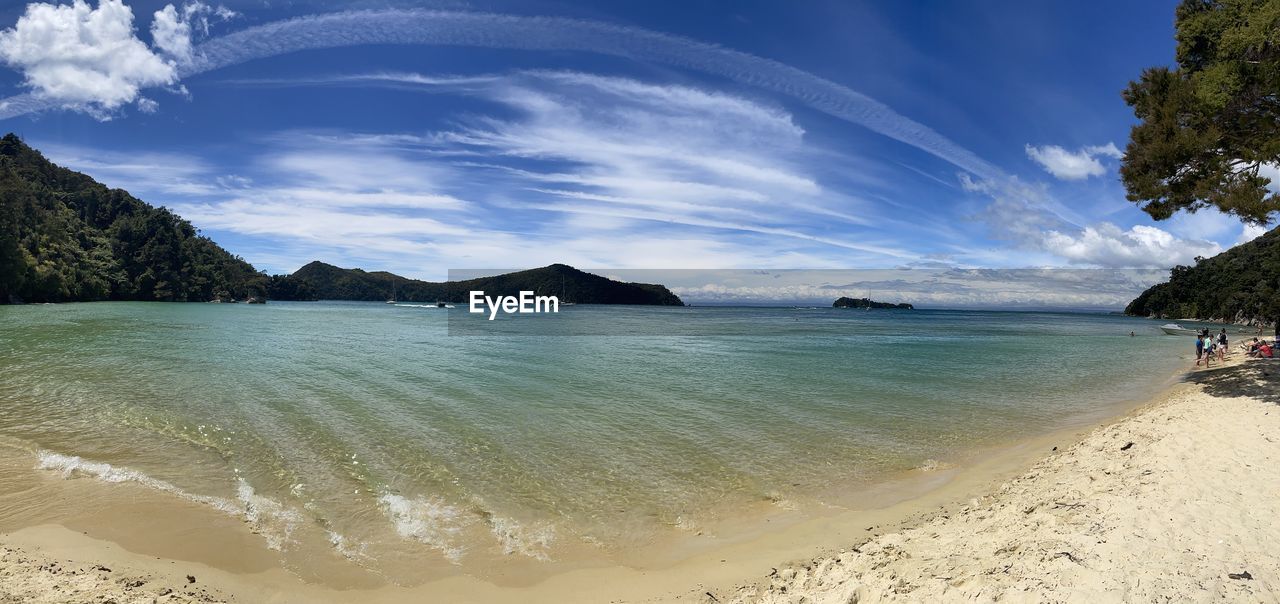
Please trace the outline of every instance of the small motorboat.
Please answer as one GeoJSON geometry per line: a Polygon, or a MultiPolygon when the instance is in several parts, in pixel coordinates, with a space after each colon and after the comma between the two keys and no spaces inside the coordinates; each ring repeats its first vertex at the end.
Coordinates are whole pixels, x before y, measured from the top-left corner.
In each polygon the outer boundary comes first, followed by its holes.
{"type": "Polygon", "coordinates": [[[1160,326],[1160,328],[1166,335],[1187,335],[1194,336],[1199,335],[1200,332],[1196,330],[1184,328],[1176,323],[1171,323],[1160,326]]]}

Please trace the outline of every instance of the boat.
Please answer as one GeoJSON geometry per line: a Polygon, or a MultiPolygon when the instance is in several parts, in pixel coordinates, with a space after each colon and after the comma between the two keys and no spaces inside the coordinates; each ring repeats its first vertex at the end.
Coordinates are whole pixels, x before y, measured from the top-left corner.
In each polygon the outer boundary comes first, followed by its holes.
{"type": "Polygon", "coordinates": [[[567,299],[566,287],[565,286],[565,278],[562,274],[562,291],[560,296],[558,299],[558,306],[572,306],[576,304],[575,302],[572,302],[567,299]]]}
{"type": "Polygon", "coordinates": [[[445,308],[447,307],[445,302],[441,301],[437,301],[436,306],[438,308],[445,308]]]}
{"type": "Polygon", "coordinates": [[[390,298],[385,302],[388,304],[397,304],[395,283],[393,280],[392,285],[392,293],[390,298]]]}
{"type": "Polygon", "coordinates": [[[1200,332],[1196,330],[1184,328],[1176,323],[1171,323],[1160,326],[1160,328],[1166,335],[1187,335],[1194,336],[1199,335],[1200,332]]]}

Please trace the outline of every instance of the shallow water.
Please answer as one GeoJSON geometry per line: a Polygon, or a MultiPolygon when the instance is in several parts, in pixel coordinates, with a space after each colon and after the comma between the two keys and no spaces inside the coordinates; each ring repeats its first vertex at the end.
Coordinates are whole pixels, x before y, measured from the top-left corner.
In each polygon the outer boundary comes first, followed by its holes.
{"type": "Polygon", "coordinates": [[[761,506],[801,512],[840,505],[869,485],[914,468],[928,469],[965,453],[1105,416],[1125,401],[1145,395],[1190,361],[1190,340],[1160,335],[1157,322],[1100,314],[761,308],[568,307],[564,317],[594,325],[661,325],[654,333],[719,333],[714,336],[467,337],[449,334],[446,315],[466,310],[329,302],[246,305],[111,303],[0,307],[0,436],[25,444],[43,473],[138,485],[244,517],[282,557],[299,556],[309,541],[322,542],[331,554],[392,576],[408,568],[448,569],[513,561],[545,565],[576,558],[616,556],[670,536],[722,529],[724,519],[761,506]]]}

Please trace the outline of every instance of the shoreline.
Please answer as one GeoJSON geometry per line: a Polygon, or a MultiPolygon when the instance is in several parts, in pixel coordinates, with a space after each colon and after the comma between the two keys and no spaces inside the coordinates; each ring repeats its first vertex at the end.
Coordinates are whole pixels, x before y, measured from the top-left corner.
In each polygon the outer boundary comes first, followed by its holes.
{"type": "Polygon", "coordinates": [[[1069,447],[1051,453],[1012,480],[966,503],[943,507],[894,531],[780,568],[763,579],[737,587],[717,600],[736,603],[930,601],[1274,601],[1280,598],[1280,560],[1272,547],[1280,538],[1273,521],[1280,509],[1275,493],[1280,489],[1280,423],[1280,366],[1269,361],[1250,362],[1237,353],[1222,366],[1189,369],[1181,383],[1129,413],[1092,430],[1069,447]]]}
{"type": "MultiPolygon", "coordinates": [[[[723,602],[732,596],[750,602],[743,589],[791,560],[822,559],[857,543],[907,531],[966,506],[960,502],[985,500],[1003,481],[1020,480],[1025,472],[1058,456],[1054,451],[1077,448],[1093,435],[1168,404],[1178,394],[1195,387],[1187,380],[1199,372],[1194,369],[1172,375],[1174,382],[1147,399],[1120,403],[1109,409],[1118,413],[991,450],[974,452],[955,470],[938,471],[940,484],[876,508],[839,511],[802,520],[784,528],[746,536],[645,569],[605,566],[570,569],[528,584],[512,584],[464,575],[437,579],[412,587],[385,586],[344,590],[306,582],[280,565],[240,560],[237,565],[219,566],[180,560],[182,555],[157,555],[143,540],[129,544],[87,536],[87,532],[50,524],[22,527],[0,535],[0,546],[17,549],[28,559],[66,559],[90,568],[97,565],[114,566],[117,576],[161,577],[191,574],[202,578],[199,586],[207,591],[188,596],[176,589],[167,597],[214,598],[164,601],[216,601],[223,596],[233,601],[345,601],[358,593],[361,600],[378,602],[443,598],[466,602],[506,601],[517,597],[530,602],[563,602],[567,594],[583,601],[706,601],[708,592],[723,602]]],[[[23,584],[47,582],[51,578],[29,568],[20,572],[23,584]]],[[[129,601],[130,594],[109,586],[92,588],[129,601]]],[[[243,523],[227,521],[221,529],[249,534],[243,523]]],[[[60,481],[69,490],[104,485],[76,485],[77,481],[60,481]]],[[[14,572],[8,559],[0,571],[14,572]]],[[[1241,364],[1238,357],[1226,367],[1241,364]]],[[[150,591],[146,597],[157,597],[158,591],[150,591]]]]}

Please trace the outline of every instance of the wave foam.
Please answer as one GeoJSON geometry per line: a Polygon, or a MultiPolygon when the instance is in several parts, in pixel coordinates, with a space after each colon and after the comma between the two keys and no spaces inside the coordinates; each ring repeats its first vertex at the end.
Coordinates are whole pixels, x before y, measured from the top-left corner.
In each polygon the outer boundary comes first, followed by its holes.
{"type": "Polygon", "coordinates": [[[291,539],[292,533],[303,520],[301,514],[277,501],[257,494],[249,483],[240,477],[237,488],[237,498],[242,506],[244,519],[259,533],[266,539],[269,548],[280,552],[291,539]]]}
{"type": "Polygon", "coordinates": [[[367,544],[361,543],[358,548],[352,546],[346,537],[338,533],[331,530],[326,530],[327,536],[330,543],[341,556],[349,561],[358,562],[362,559],[370,558],[366,552],[367,544]]]}
{"type": "Polygon", "coordinates": [[[466,525],[470,524],[470,520],[462,509],[448,504],[438,497],[409,499],[400,495],[384,494],[379,499],[379,503],[385,513],[392,522],[397,534],[403,538],[415,540],[428,545],[440,551],[451,563],[458,564],[465,552],[465,547],[454,542],[459,534],[466,525]]]}
{"type": "Polygon", "coordinates": [[[238,479],[237,500],[190,493],[168,482],[151,477],[139,471],[49,451],[42,450],[37,453],[37,469],[59,472],[64,479],[70,479],[78,475],[90,476],[106,483],[134,483],[196,503],[208,506],[221,512],[241,518],[251,526],[254,532],[262,536],[272,550],[281,551],[287,544],[295,527],[303,520],[301,514],[277,501],[257,494],[243,478],[238,479]]]}
{"type": "Polygon", "coordinates": [[[505,555],[520,554],[542,561],[549,561],[548,549],[555,538],[554,527],[548,523],[542,522],[536,523],[530,526],[525,526],[510,518],[494,516],[490,518],[491,531],[497,539],[505,555]]]}

